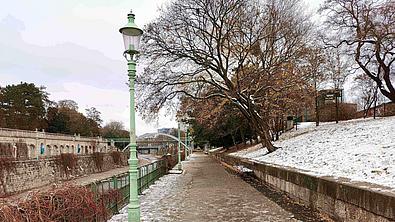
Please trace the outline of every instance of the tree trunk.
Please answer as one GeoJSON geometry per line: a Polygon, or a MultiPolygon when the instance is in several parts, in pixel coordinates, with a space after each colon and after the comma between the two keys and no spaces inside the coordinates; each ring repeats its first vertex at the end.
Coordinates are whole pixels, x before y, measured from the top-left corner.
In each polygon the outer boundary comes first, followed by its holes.
{"type": "Polygon", "coordinates": [[[364,112],[364,117],[362,118],[366,118],[368,115],[369,109],[365,109],[364,112]]]}
{"type": "MultiPolygon", "coordinates": [[[[274,121],[273,119],[272,124],[272,128],[275,133],[276,130],[275,119],[274,121]]],[[[271,140],[272,142],[275,141],[275,135],[273,132],[271,135],[271,140]]]]}
{"type": "Polygon", "coordinates": [[[262,130],[264,131],[260,133],[260,135],[262,142],[261,142],[264,147],[266,147],[269,153],[273,152],[279,148],[275,147],[271,141],[271,138],[269,130],[262,130]]]}
{"type": "Polygon", "coordinates": [[[244,130],[243,132],[242,128],[238,129],[240,130],[240,134],[242,141],[245,146],[246,143],[246,138],[245,140],[244,130]]]}
{"type": "Polygon", "coordinates": [[[340,122],[339,121],[339,104],[337,95],[335,95],[335,100],[336,114],[336,123],[340,122]]]}
{"type": "Polygon", "coordinates": [[[319,113],[318,98],[318,94],[316,89],[315,102],[315,108],[316,122],[316,126],[319,126],[319,113]]]}
{"type": "Polygon", "coordinates": [[[276,136],[275,140],[278,141],[279,139],[279,133],[281,129],[280,130],[281,119],[278,117],[276,117],[275,124],[275,138],[276,136]]]}
{"type": "Polygon", "coordinates": [[[376,119],[376,115],[377,103],[377,99],[378,99],[377,95],[378,91],[378,87],[376,86],[374,97],[374,114],[373,115],[374,119],[376,119]]]}
{"type": "Polygon", "coordinates": [[[236,143],[235,138],[233,133],[231,133],[231,137],[233,142],[233,145],[236,146],[236,143]]]}
{"type": "Polygon", "coordinates": [[[266,147],[269,153],[274,152],[277,148],[272,143],[271,139],[269,123],[264,120],[265,119],[255,118],[251,118],[250,121],[251,124],[254,129],[255,133],[259,135],[261,141],[260,142],[262,143],[263,147],[266,147]]]}

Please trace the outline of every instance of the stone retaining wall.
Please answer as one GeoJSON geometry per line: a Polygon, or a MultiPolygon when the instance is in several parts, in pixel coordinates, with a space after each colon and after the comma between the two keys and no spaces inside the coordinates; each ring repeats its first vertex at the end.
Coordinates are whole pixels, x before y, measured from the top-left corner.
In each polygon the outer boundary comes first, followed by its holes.
{"type": "Polygon", "coordinates": [[[384,187],[380,190],[388,190],[386,191],[375,191],[381,187],[376,185],[363,183],[363,187],[357,183],[353,183],[344,179],[338,179],[331,177],[318,177],[306,174],[295,169],[269,164],[257,163],[231,156],[222,154],[216,154],[215,157],[219,160],[233,166],[243,166],[253,170],[254,174],[262,181],[271,186],[279,191],[284,192],[291,198],[304,205],[309,206],[327,215],[336,221],[343,221],[368,222],[372,221],[379,222],[395,221],[395,193],[384,187]]]}
{"type": "Polygon", "coordinates": [[[79,155],[84,155],[91,154],[95,152],[109,152],[113,150],[113,145],[109,145],[109,141],[101,137],[84,137],[77,135],[57,134],[38,131],[34,131],[0,128],[0,142],[3,146],[0,145],[0,156],[14,157],[20,159],[29,159],[47,157],[55,156],[64,153],[73,153],[79,155]],[[3,150],[7,148],[11,149],[11,153],[7,150],[3,150]]]}
{"type": "MultiPolygon", "coordinates": [[[[58,182],[75,178],[94,173],[110,170],[121,166],[115,165],[110,154],[104,154],[103,160],[102,171],[98,169],[92,156],[90,155],[79,155],[76,168],[70,175],[66,175],[63,171],[61,166],[57,162],[56,157],[43,158],[21,161],[15,161],[12,168],[9,173],[6,169],[3,173],[3,178],[4,184],[0,184],[0,197],[3,196],[13,194],[58,182]]],[[[122,154],[122,163],[127,165],[127,155],[122,154]]]]}

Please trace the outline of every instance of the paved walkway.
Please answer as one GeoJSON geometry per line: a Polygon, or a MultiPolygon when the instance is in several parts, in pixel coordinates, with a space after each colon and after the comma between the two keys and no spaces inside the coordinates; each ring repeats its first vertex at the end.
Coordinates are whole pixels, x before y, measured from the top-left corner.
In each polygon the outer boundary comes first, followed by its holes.
{"type": "MultiPolygon", "coordinates": [[[[185,170],[184,174],[180,175],[167,175],[163,177],[143,193],[146,193],[141,196],[141,211],[142,221],[175,221],[202,222],[207,221],[211,222],[218,221],[268,221],[272,222],[297,221],[290,212],[287,212],[237,176],[229,173],[217,162],[207,155],[195,153],[189,161],[185,161],[183,165],[185,170]]],[[[115,215],[111,221],[114,222],[127,221],[126,209],[123,209],[120,215],[115,215]]]]}

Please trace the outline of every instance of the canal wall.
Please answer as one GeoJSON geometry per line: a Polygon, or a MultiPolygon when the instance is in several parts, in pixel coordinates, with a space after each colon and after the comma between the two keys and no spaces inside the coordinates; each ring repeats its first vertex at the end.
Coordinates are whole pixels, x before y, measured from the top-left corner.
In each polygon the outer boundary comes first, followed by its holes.
{"type": "Polygon", "coordinates": [[[242,166],[252,170],[256,177],[276,190],[284,193],[292,199],[303,205],[308,206],[319,211],[327,215],[335,221],[348,221],[352,222],[371,221],[380,222],[395,221],[395,193],[388,188],[373,184],[352,182],[346,178],[321,177],[309,175],[296,169],[270,164],[252,162],[248,160],[224,154],[211,154],[218,160],[232,166],[242,166]]]}
{"type": "Polygon", "coordinates": [[[127,154],[120,153],[120,161],[116,162],[113,157],[109,153],[103,154],[99,161],[95,160],[95,155],[73,155],[76,157],[76,161],[74,169],[69,169],[68,166],[61,163],[60,156],[26,160],[12,161],[7,163],[3,162],[0,163],[0,189],[0,197],[15,194],[24,191],[29,190],[47,185],[61,181],[64,181],[91,174],[110,170],[127,164],[127,154]]]}

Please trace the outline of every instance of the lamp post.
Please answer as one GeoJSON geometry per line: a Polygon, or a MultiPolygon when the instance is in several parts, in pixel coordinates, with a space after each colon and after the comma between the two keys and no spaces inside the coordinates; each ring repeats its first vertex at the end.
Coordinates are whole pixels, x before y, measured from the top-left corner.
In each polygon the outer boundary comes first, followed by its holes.
{"type": "Polygon", "coordinates": [[[181,139],[180,126],[180,122],[178,122],[178,170],[180,171],[182,170],[181,155],[181,139]]]}
{"type": "Polygon", "coordinates": [[[123,27],[119,30],[123,37],[125,48],[125,50],[123,54],[126,59],[128,63],[128,72],[130,92],[130,146],[129,144],[130,152],[130,157],[128,161],[129,167],[129,187],[130,191],[128,209],[128,222],[136,222],[140,221],[140,208],[138,196],[138,187],[137,183],[138,177],[138,167],[137,150],[135,126],[135,88],[136,66],[136,56],[139,52],[140,40],[143,32],[134,22],[135,16],[131,11],[128,15],[128,23],[123,27]]]}
{"type": "Polygon", "coordinates": [[[189,152],[188,139],[188,129],[186,126],[185,135],[185,143],[186,147],[185,148],[186,158],[185,159],[189,156],[189,152]]]}
{"type": "Polygon", "coordinates": [[[185,158],[186,159],[190,154],[190,152],[188,142],[188,134],[189,136],[188,131],[188,127],[186,127],[185,130],[185,153],[188,154],[185,158]]]}

